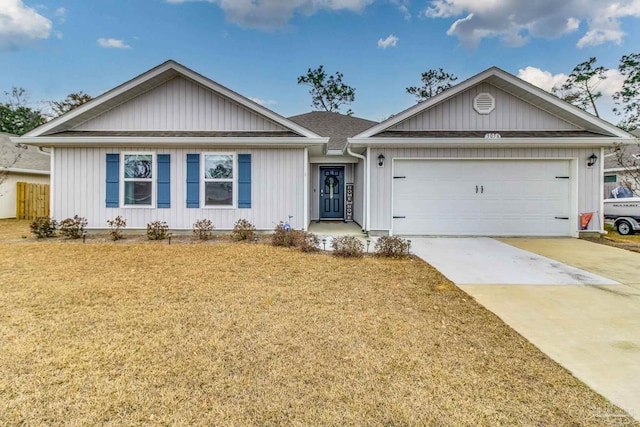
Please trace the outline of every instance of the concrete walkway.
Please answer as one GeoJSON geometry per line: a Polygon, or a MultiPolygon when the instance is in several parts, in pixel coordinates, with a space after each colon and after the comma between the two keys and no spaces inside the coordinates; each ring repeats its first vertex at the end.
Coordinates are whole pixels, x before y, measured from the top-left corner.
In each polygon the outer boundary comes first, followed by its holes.
{"type": "MultiPolygon", "coordinates": [[[[589,278],[586,285],[560,285],[550,279],[546,286],[507,284],[461,284],[461,288],[512,327],[541,350],[593,389],[640,421],[640,254],[576,239],[513,238],[499,241],[532,254],[539,255],[599,277],[621,283],[617,285],[594,284],[589,278]]],[[[504,268],[510,261],[501,260],[498,252],[482,254],[496,260],[487,265],[487,271],[504,268]]],[[[459,261],[458,271],[466,269],[464,261],[469,255],[456,251],[446,255],[459,261]]],[[[415,238],[413,245],[416,254],[420,255],[415,238]]],[[[490,245],[480,245],[487,252],[490,245]]]]}

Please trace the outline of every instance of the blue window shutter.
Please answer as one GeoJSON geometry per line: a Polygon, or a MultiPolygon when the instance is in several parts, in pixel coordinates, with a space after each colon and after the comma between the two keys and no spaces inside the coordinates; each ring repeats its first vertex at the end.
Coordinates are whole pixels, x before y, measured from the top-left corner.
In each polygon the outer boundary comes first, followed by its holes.
{"type": "Polygon", "coordinates": [[[200,154],[187,154],[187,189],[186,208],[200,208],[199,198],[200,190],[199,186],[200,168],[200,154]]]}
{"type": "Polygon", "coordinates": [[[119,154],[106,154],[106,207],[119,207],[119,176],[120,170],[119,166],[120,156],[119,154]]]}
{"type": "Polygon", "coordinates": [[[238,154],[238,208],[251,208],[251,154],[238,154]]]}
{"type": "Polygon", "coordinates": [[[157,157],[157,207],[160,208],[170,208],[170,154],[158,154],[157,157]]]}

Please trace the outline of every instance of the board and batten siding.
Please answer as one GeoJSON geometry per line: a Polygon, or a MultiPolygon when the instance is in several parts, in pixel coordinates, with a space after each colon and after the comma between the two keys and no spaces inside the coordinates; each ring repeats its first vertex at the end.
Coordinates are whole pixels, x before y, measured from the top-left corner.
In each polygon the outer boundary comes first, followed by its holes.
{"type": "MultiPolygon", "coordinates": [[[[392,225],[392,194],[393,174],[392,159],[396,158],[453,159],[528,159],[577,159],[577,177],[573,176],[575,168],[571,168],[574,197],[577,201],[577,214],[589,212],[598,212],[592,220],[589,226],[589,230],[602,230],[600,206],[600,173],[599,164],[590,169],[586,167],[586,159],[594,152],[599,156],[600,149],[583,148],[431,148],[387,148],[375,150],[375,154],[382,153],[386,159],[385,166],[381,168],[377,167],[377,162],[371,162],[371,188],[370,199],[371,206],[370,231],[388,232],[392,225]]],[[[444,192],[447,182],[442,182],[444,192]]],[[[577,222],[577,217],[571,220],[577,222]]]]}
{"type": "Polygon", "coordinates": [[[199,131],[272,131],[286,130],[283,127],[261,116],[234,102],[184,78],[177,77],[133,99],[75,127],[74,130],[85,131],[123,130],[136,131],[174,131],[178,130],[199,131]]]}
{"type": "Polygon", "coordinates": [[[576,130],[577,127],[526,102],[488,83],[482,83],[467,90],[450,99],[432,107],[425,111],[399,123],[389,129],[402,131],[413,130],[454,130],[495,131],[514,130],[523,131],[576,130]],[[489,114],[483,115],[476,112],[473,108],[473,99],[480,93],[490,93],[495,99],[495,109],[489,114]]]}
{"type": "MultiPolygon", "coordinates": [[[[151,221],[164,221],[174,230],[190,230],[197,219],[210,219],[218,230],[231,230],[238,219],[245,218],[261,230],[272,230],[278,222],[285,220],[292,214],[292,226],[299,229],[306,228],[304,221],[304,182],[301,178],[304,174],[304,149],[260,149],[186,148],[149,149],[132,146],[125,148],[56,148],[54,156],[54,171],[52,203],[52,216],[58,220],[79,215],[88,218],[88,228],[101,229],[107,228],[107,221],[119,216],[127,219],[127,229],[144,229],[151,221]],[[221,151],[252,155],[252,208],[186,208],[186,154],[221,151]],[[106,188],[106,153],[151,152],[158,154],[169,154],[171,158],[170,168],[171,174],[170,188],[171,196],[171,207],[164,209],[143,207],[135,208],[105,208],[106,188]]],[[[234,189],[236,199],[238,190],[237,183],[234,189]]]]}

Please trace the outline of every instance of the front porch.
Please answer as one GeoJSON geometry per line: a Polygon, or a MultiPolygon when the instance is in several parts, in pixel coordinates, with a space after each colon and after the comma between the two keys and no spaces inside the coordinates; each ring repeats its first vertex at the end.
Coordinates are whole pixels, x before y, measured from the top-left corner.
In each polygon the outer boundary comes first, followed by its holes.
{"type": "Polygon", "coordinates": [[[353,235],[361,237],[367,237],[367,234],[363,231],[361,226],[354,222],[332,221],[326,221],[324,220],[319,222],[313,221],[309,224],[308,231],[321,237],[326,236],[332,236],[353,235]]]}

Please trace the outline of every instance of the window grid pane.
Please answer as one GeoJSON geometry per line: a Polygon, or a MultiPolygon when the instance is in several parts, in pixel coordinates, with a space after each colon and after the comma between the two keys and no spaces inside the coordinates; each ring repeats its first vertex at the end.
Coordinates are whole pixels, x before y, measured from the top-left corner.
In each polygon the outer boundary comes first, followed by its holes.
{"type": "Polygon", "coordinates": [[[233,179],[233,155],[217,155],[205,155],[204,166],[204,180],[229,180],[233,179]]]}
{"type": "Polygon", "coordinates": [[[233,182],[207,181],[209,182],[205,182],[205,206],[233,206],[233,182]]]}

